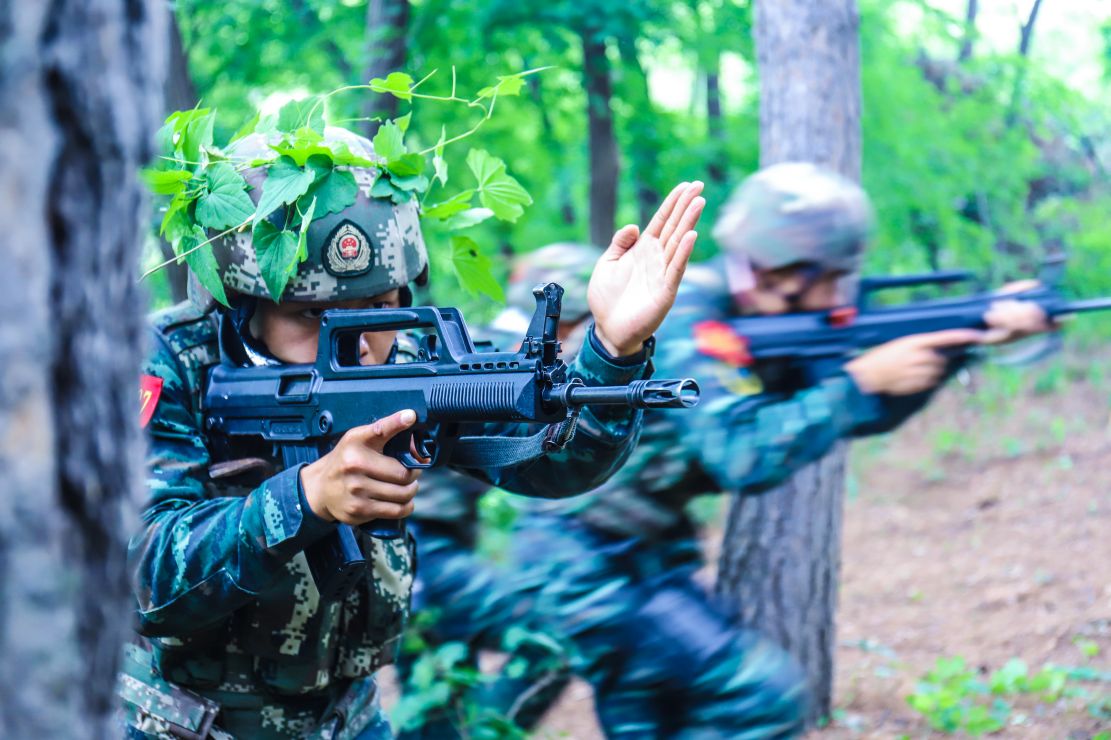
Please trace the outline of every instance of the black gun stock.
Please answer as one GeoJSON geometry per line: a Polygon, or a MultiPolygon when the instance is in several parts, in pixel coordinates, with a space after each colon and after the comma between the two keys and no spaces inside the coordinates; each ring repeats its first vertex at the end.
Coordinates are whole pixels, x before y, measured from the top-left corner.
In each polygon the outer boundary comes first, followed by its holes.
{"type": "MultiPolygon", "coordinates": [[[[694,379],[635,381],[626,386],[589,387],[576,378],[567,378],[567,367],[559,357],[558,328],[563,288],[553,283],[534,288],[537,308],[518,352],[478,351],[460,312],[454,308],[426,307],[387,309],[328,310],[322,315],[317,358],[314,364],[252,367],[216,366],[210,373],[204,401],[205,425],[214,436],[263,438],[280,449],[286,466],[318,459],[344,432],[410,408],[417,414],[416,424],[390,441],[384,450],[410,468],[424,468],[448,464],[506,466],[532,459],[565,443],[571,434],[557,437],[542,431],[530,438],[466,436],[476,423],[497,422],[555,423],[571,420],[583,405],[619,405],[639,409],[693,407],[700,393],[694,379]],[[421,340],[415,362],[378,365],[360,365],[359,340],[365,332],[428,329],[421,340]]],[[[361,571],[364,560],[352,528],[341,524],[336,533],[307,552],[319,591],[329,594],[348,587],[361,571]]],[[[400,521],[378,521],[363,526],[378,537],[400,536],[400,521]]]]}

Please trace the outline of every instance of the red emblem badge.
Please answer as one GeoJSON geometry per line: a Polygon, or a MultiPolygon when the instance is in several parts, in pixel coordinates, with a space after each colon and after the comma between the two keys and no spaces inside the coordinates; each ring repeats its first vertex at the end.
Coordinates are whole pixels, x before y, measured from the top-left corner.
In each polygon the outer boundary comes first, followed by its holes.
{"type": "Polygon", "coordinates": [[[140,425],[142,429],[148,425],[153,415],[163,387],[163,379],[156,376],[143,374],[140,380],[140,425]]]}
{"type": "Polygon", "coordinates": [[[748,348],[748,344],[745,338],[736,334],[728,324],[716,321],[705,321],[695,324],[693,335],[697,350],[702,354],[722,361],[734,367],[746,367],[752,364],[753,360],[748,348]]]}
{"type": "Polygon", "coordinates": [[[344,259],[355,259],[358,255],[360,245],[358,240],[352,236],[347,236],[342,239],[340,243],[340,251],[344,259]]]}

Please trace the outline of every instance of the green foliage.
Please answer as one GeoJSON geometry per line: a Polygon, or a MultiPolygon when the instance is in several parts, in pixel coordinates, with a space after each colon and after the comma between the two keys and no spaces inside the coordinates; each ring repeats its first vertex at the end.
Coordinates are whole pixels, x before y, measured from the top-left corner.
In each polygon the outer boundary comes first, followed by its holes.
{"type": "Polygon", "coordinates": [[[932,728],[947,733],[963,732],[975,736],[998,731],[1006,727],[1012,708],[1005,699],[1020,696],[1032,696],[1043,702],[1051,704],[1060,700],[1065,692],[1069,674],[1060,668],[1048,666],[1031,675],[1025,662],[1019,659],[1012,659],[986,679],[959,657],[938,658],[934,668],[918,683],[914,693],[907,697],[908,704],[926,718],[932,728]]]}

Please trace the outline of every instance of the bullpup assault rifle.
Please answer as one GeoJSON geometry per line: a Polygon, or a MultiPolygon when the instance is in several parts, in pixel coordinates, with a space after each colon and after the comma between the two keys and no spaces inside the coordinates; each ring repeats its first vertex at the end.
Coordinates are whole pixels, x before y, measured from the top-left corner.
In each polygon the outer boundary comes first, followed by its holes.
{"type": "MultiPolygon", "coordinates": [[[[692,407],[698,402],[699,388],[693,379],[634,381],[625,386],[591,387],[568,375],[557,336],[563,288],[553,283],[535,288],[536,310],[518,351],[478,351],[460,312],[454,308],[430,307],[330,310],[322,314],[316,363],[252,367],[217,366],[210,372],[204,400],[205,424],[216,438],[260,438],[277,446],[287,467],[318,459],[347,431],[409,408],[416,412],[416,424],[388,442],[385,452],[413,469],[443,465],[495,468],[521,463],[562,447],[570,439],[579,410],[586,405],[619,405],[639,409],[692,407]],[[416,360],[406,363],[367,365],[360,364],[360,338],[365,332],[422,330],[416,360]],[[484,436],[479,425],[488,422],[524,422],[549,424],[531,437],[484,436]]],[[[363,572],[365,560],[351,526],[343,526],[307,551],[310,567],[322,596],[344,590],[363,572]]],[[[378,537],[399,536],[400,522],[376,521],[363,527],[378,537]]]]}
{"type": "Polygon", "coordinates": [[[1069,301],[1050,285],[1042,285],[1016,293],[975,292],[966,295],[874,307],[871,298],[879,291],[897,288],[968,283],[975,277],[967,271],[941,271],[919,275],[869,277],[861,280],[857,304],[820,311],[768,316],[749,316],[730,319],[727,330],[741,343],[745,361],[761,378],[766,393],[788,393],[811,386],[838,372],[859,351],[910,335],[959,328],[986,329],[983,318],[993,301],[1008,298],[1037,304],[1051,320],[1078,313],[1111,309],[1111,298],[1069,301]]]}

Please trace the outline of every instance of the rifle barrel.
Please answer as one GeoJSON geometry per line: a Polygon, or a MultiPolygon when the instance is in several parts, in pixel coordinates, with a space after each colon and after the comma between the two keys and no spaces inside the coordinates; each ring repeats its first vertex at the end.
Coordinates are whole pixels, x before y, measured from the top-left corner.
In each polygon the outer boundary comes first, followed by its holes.
{"type": "Polygon", "coordinates": [[[1097,298],[1084,300],[1072,301],[1065,304],[1060,310],[1055,313],[1058,315],[1064,315],[1094,311],[1105,310],[1111,310],[1111,298],[1097,298]]]}
{"type": "Polygon", "coordinates": [[[572,406],[593,405],[626,405],[637,409],[660,408],[690,408],[698,403],[700,390],[696,381],[690,378],[683,379],[655,379],[634,381],[627,386],[591,386],[577,385],[568,388],[566,394],[567,403],[572,406]]]}

